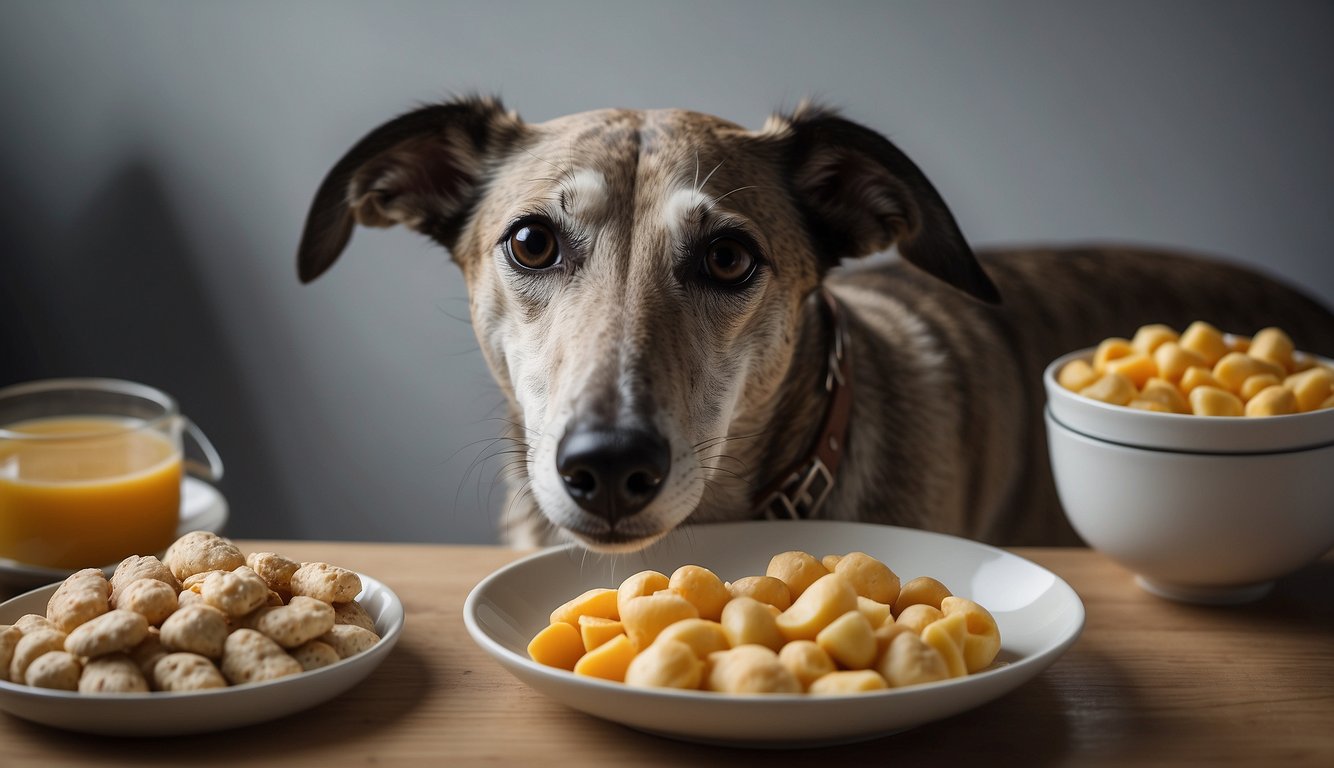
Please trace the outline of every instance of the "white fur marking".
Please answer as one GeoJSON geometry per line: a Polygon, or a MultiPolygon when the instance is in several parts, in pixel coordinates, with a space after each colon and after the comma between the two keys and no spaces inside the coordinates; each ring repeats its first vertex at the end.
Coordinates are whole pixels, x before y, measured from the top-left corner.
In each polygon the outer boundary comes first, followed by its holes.
{"type": "Polygon", "coordinates": [[[668,196],[662,207],[663,222],[674,238],[679,238],[686,224],[693,220],[697,211],[702,210],[707,210],[713,203],[711,196],[691,188],[683,188],[675,191],[668,196]]]}
{"type": "Polygon", "coordinates": [[[587,220],[596,220],[601,217],[607,202],[607,186],[605,177],[597,171],[586,169],[580,169],[572,174],[564,186],[566,195],[565,206],[570,215],[587,220]]]}

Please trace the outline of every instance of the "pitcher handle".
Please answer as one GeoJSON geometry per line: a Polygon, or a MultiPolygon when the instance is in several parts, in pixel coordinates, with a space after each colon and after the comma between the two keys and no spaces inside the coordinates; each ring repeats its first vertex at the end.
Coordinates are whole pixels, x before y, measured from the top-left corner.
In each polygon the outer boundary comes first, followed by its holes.
{"type": "Polygon", "coordinates": [[[221,480],[224,474],[224,468],[222,460],[216,449],[198,426],[186,416],[180,416],[183,429],[183,437],[188,436],[190,440],[204,456],[204,462],[184,456],[185,452],[183,445],[183,464],[187,472],[210,482],[217,482],[221,480]]]}

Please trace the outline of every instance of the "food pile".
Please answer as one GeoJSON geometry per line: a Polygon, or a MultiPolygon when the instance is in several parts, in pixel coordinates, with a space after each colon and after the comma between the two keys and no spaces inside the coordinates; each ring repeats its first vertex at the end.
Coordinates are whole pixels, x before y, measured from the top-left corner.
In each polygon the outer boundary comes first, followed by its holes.
{"type": "Polygon", "coordinates": [[[1264,328],[1252,337],[1236,336],[1226,337],[1213,325],[1196,321],[1179,334],[1168,326],[1157,324],[1140,327],[1132,339],[1112,337],[1099,343],[1092,361],[1074,360],[1062,367],[1057,376],[1058,384],[1081,395],[1110,404],[1158,412],[1212,416],[1274,416],[1334,408],[1334,369],[1318,363],[1313,357],[1296,351],[1291,337],[1279,328],[1264,328]]]}
{"type": "Polygon", "coordinates": [[[960,677],[989,668],[1000,650],[1000,632],[992,615],[977,603],[955,596],[938,580],[922,576],[904,583],[887,565],[861,551],[817,559],[807,552],[793,551],[774,555],[764,576],[751,576],[726,584],[704,566],[684,565],[669,576],[652,570],[635,573],[616,588],[592,589],[553,610],[548,625],[528,644],[529,655],[538,663],[639,687],[691,689],[737,694],[784,693],[845,694],[914,685],[960,677]]]}
{"type": "Polygon", "coordinates": [[[120,563],[109,580],[100,569],[84,569],[69,576],[49,599],[45,615],[28,614],[9,626],[0,626],[0,679],[31,686],[93,694],[201,690],[275,679],[323,667],[368,649],[379,641],[372,618],[355,599],[363,587],[357,573],[322,562],[299,563],[272,552],[253,552],[246,556],[230,540],[203,531],[186,534],[170,546],[161,561],[155,556],[130,556],[120,563]]]}

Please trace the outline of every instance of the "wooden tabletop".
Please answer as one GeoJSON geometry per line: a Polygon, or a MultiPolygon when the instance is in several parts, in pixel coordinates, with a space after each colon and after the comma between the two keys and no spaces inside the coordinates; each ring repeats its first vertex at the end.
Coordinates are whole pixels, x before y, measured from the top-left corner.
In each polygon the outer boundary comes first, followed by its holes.
{"type": "Polygon", "coordinates": [[[1038,678],[1001,699],[970,712],[876,741],[818,750],[763,752],[693,745],[650,736],[569,709],[524,687],[473,644],[461,621],[463,599],[479,579],[522,554],[497,547],[299,542],[238,542],[246,549],[272,549],[300,559],[326,560],[377,576],[402,597],[408,619],[401,640],[387,660],[365,683],[331,702],[272,723],[194,737],[122,740],[67,733],[0,714],[0,764],[12,768],[115,763],[141,765],[537,765],[546,766],[713,765],[967,766],[1087,764],[1334,765],[1334,557],[1282,580],[1269,597],[1248,606],[1225,608],[1194,607],[1154,598],[1138,589],[1127,572],[1088,549],[1014,549],[1069,581],[1085,602],[1088,621],[1077,645],[1038,678]]]}

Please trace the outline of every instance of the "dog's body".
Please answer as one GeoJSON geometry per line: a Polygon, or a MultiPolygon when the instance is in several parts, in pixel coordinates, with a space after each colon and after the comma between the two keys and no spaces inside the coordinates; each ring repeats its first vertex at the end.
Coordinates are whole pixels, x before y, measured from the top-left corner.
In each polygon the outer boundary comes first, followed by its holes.
{"type": "Polygon", "coordinates": [[[637,549],[683,523],[746,519],[756,515],[756,493],[812,449],[826,411],[830,320],[815,297],[826,286],[846,317],[853,397],[840,468],[819,516],[910,525],[1006,544],[1074,542],[1052,488],[1041,421],[1041,370],[1058,355],[1155,321],[1181,327],[1198,318],[1238,333],[1280,325],[1306,350],[1334,354],[1334,316],[1318,303],[1253,273],[1204,259],[1125,249],[1033,250],[973,256],[943,202],[914,165],[881,136],[829,113],[805,108],[752,132],[713,117],[680,111],[602,111],[531,126],[487,100],[466,100],[413,112],[370,133],[331,170],[313,205],[298,259],[303,281],[319,275],[341,254],[354,224],[411,226],[448,247],[468,282],[473,323],[485,356],[510,404],[514,440],[524,448],[505,525],[511,542],[535,545],[569,534],[602,549],[637,549]],[[834,270],[840,261],[894,245],[905,261],[871,268],[834,270]]]}

